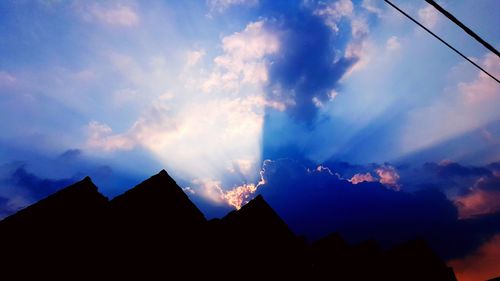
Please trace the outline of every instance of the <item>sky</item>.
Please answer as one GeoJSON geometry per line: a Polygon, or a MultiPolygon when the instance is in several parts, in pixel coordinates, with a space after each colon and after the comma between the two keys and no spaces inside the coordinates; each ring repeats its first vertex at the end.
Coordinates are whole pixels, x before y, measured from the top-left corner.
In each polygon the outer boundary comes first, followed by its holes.
{"type": "MultiPolygon", "coordinates": [[[[460,280],[469,280],[478,272],[500,275],[493,265],[474,271],[478,258],[498,257],[500,226],[500,85],[382,1],[366,0],[313,1],[219,0],[195,1],[119,1],[7,0],[0,3],[0,218],[8,215],[89,174],[102,193],[111,198],[165,168],[208,217],[218,217],[261,193],[296,232],[315,238],[332,231],[348,232],[352,242],[374,237],[389,244],[419,235],[426,236],[441,253],[460,268],[460,280]],[[457,230],[465,234],[445,243],[457,230]]],[[[500,59],[423,1],[393,0],[395,4],[495,76],[500,78],[500,59]]],[[[442,0],[440,4],[497,49],[500,43],[497,0],[442,0]]]]}

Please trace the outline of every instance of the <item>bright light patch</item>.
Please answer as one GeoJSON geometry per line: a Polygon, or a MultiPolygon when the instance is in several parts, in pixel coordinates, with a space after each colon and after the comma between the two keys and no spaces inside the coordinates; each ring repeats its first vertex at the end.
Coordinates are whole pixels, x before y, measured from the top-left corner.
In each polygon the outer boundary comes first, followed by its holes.
{"type": "MultiPolygon", "coordinates": [[[[110,126],[96,122],[89,122],[87,148],[110,152],[121,150],[128,150],[138,147],[146,148],[178,177],[192,181],[190,192],[195,192],[215,203],[226,203],[238,208],[243,204],[250,194],[254,193],[259,184],[252,184],[258,180],[261,160],[261,143],[265,106],[283,110],[284,104],[266,100],[262,86],[267,80],[267,56],[279,51],[279,42],[276,36],[266,28],[265,20],[248,24],[244,30],[222,38],[223,53],[213,59],[213,65],[197,73],[194,68],[207,53],[201,50],[187,52],[185,75],[189,77],[188,87],[177,93],[169,91],[153,100],[148,111],[144,112],[126,132],[115,134],[110,126]]],[[[123,91],[119,94],[125,97],[131,91],[123,91]]],[[[131,64],[127,60],[122,66],[131,64]]]]}
{"type": "Polygon", "coordinates": [[[363,174],[361,173],[356,174],[350,179],[349,180],[352,184],[356,184],[364,182],[372,182],[377,180],[371,175],[372,174],[368,172],[363,174]]]}

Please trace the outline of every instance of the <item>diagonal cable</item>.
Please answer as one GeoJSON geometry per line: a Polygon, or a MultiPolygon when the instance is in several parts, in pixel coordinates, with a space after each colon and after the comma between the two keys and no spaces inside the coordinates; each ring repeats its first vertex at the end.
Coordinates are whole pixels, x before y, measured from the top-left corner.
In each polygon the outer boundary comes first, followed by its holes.
{"type": "Polygon", "coordinates": [[[496,81],[496,82],[500,84],[500,81],[491,74],[484,69],[452,46],[445,41],[437,35],[431,31],[409,15],[403,11],[395,5],[388,0],[383,0],[395,9],[404,15],[416,24],[425,30],[452,50],[458,54],[473,65],[486,74],[496,81]]]}
{"type": "Polygon", "coordinates": [[[433,0],[424,0],[431,5],[436,9],[461,28],[468,34],[475,39],[485,47],[495,54],[499,57],[500,57],[500,53],[491,45],[474,32],[466,26],[450,13],[443,8],[433,0]]]}

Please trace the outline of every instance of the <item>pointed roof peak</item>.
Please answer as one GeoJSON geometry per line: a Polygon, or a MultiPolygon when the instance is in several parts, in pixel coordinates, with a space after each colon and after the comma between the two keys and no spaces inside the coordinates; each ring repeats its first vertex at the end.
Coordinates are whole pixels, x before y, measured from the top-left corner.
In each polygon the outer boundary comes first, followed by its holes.
{"type": "Polygon", "coordinates": [[[100,196],[105,197],[99,191],[99,189],[88,175],[81,180],[70,185],[62,189],[55,193],[55,194],[60,193],[68,193],[77,192],[94,193],[100,196]]]}
{"type": "Polygon", "coordinates": [[[272,207],[264,200],[263,196],[259,194],[259,195],[254,198],[247,203],[248,204],[243,205],[241,209],[232,212],[226,216],[237,216],[241,214],[250,214],[259,216],[263,216],[268,218],[273,217],[277,217],[281,220],[272,207]]]}
{"type": "Polygon", "coordinates": [[[242,207],[243,208],[247,207],[246,208],[246,209],[250,208],[259,207],[267,207],[271,208],[268,203],[264,200],[263,196],[259,194],[242,207]]]}
{"type": "Polygon", "coordinates": [[[88,175],[81,180],[61,190],[74,188],[81,189],[91,189],[94,191],[98,192],[98,188],[93,182],[92,180],[88,175]]]}
{"type": "Polygon", "coordinates": [[[137,185],[112,199],[110,202],[112,207],[118,213],[122,212],[127,217],[131,212],[133,216],[156,217],[163,217],[178,221],[184,218],[189,223],[199,223],[205,221],[203,213],[191,202],[189,198],[182,189],[175,181],[165,170],[161,170],[160,172],[143,181],[137,185]]]}
{"type": "Polygon", "coordinates": [[[158,178],[174,182],[175,184],[175,181],[168,173],[165,169],[162,169],[161,171],[151,177],[152,178],[158,178]]]}

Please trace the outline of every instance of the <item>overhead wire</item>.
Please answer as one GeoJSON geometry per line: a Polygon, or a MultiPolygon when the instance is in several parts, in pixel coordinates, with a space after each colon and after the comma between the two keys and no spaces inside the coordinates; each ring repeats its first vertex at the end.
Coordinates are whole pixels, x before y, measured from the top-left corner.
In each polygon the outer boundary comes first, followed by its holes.
{"type": "Polygon", "coordinates": [[[439,4],[432,0],[425,0],[427,3],[431,5],[445,16],[454,23],[461,28],[468,34],[475,39],[485,47],[495,54],[499,57],[500,57],[500,53],[490,44],[483,39],[469,28],[466,26],[454,16],[449,12],[439,5],[439,4]]]}
{"type": "Polygon", "coordinates": [[[390,1],[388,0],[383,0],[387,3],[402,14],[408,18],[423,29],[433,36],[448,47],[449,48],[458,54],[477,68],[500,84],[500,81],[495,77],[476,63],[470,59],[458,50],[452,46],[440,37],[427,28],[419,22],[406,13],[390,1]]]}

